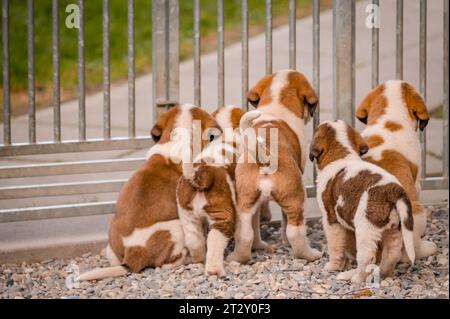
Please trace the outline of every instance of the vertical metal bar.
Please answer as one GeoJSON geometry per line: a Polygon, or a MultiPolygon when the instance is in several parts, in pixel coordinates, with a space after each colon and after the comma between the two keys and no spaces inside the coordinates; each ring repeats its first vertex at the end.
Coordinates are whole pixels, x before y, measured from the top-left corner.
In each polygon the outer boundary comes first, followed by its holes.
{"type": "Polygon", "coordinates": [[[354,63],[354,58],[355,48],[354,44],[355,28],[355,5],[353,0],[337,0],[333,2],[333,114],[334,118],[338,118],[354,125],[354,76],[355,72],[354,63]]]}
{"type": "Polygon", "coordinates": [[[217,63],[218,71],[218,106],[224,106],[224,19],[223,0],[218,0],[217,5],[218,3],[218,30],[217,41],[218,53],[217,51],[218,57],[217,63]]]}
{"type": "Polygon", "coordinates": [[[10,90],[9,53],[9,0],[3,0],[2,5],[2,34],[3,56],[3,114],[4,136],[4,145],[11,144],[11,125],[10,102],[10,90]]]}
{"type": "Polygon", "coordinates": [[[128,133],[129,137],[135,137],[136,134],[135,129],[135,56],[134,49],[135,51],[134,40],[135,42],[134,33],[134,0],[128,0],[128,133]]]}
{"type": "Polygon", "coordinates": [[[156,101],[157,99],[157,88],[158,90],[157,79],[158,74],[157,70],[158,66],[157,61],[158,61],[157,56],[157,50],[158,46],[156,44],[158,43],[157,34],[158,36],[157,27],[159,24],[160,17],[157,15],[158,11],[158,1],[152,1],[152,112],[152,122],[156,121],[158,114],[158,109],[156,101]],[[159,20],[157,25],[156,20],[159,20]]]}
{"type": "MultiPolygon", "coordinates": [[[[419,71],[420,91],[425,102],[426,102],[426,83],[427,61],[427,4],[427,0],[420,0],[420,37],[419,41],[420,53],[420,67],[419,71]]],[[[422,178],[426,178],[426,135],[424,130],[420,135],[421,147],[421,158],[422,162],[421,173],[422,178]]]]}
{"type": "Polygon", "coordinates": [[[289,68],[292,69],[296,69],[296,0],[289,0],[289,68]]]}
{"type": "Polygon", "coordinates": [[[266,0],[265,13],[265,50],[266,74],[271,74],[272,72],[272,1],[270,0],[266,0]]]}
{"type": "Polygon", "coordinates": [[[194,104],[201,107],[201,62],[200,58],[201,54],[200,27],[200,0],[194,0],[194,104]]]}
{"type": "Polygon", "coordinates": [[[403,0],[397,0],[396,19],[396,78],[399,79],[403,79],[403,0]]]}
{"type": "Polygon", "coordinates": [[[171,106],[178,102],[179,96],[179,54],[178,39],[179,29],[179,8],[177,0],[152,0],[152,71],[153,75],[152,80],[153,100],[154,104],[153,121],[171,106]]]}
{"type": "Polygon", "coordinates": [[[248,104],[247,95],[249,84],[249,67],[248,62],[249,54],[248,49],[249,37],[248,32],[249,28],[248,19],[248,14],[249,10],[248,5],[248,0],[242,0],[242,9],[241,7],[242,15],[242,28],[241,32],[242,50],[241,55],[242,53],[242,108],[246,111],[248,111],[248,104]]]}
{"type": "Polygon", "coordinates": [[[168,41],[167,45],[168,55],[168,64],[167,68],[168,72],[168,100],[174,102],[179,102],[179,0],[169,0],[166,19],[166,31],[169,35],[165,37],[168,41]]]}
{"type": "Polygon", "coordinates": [[[85,103],[85,70],[84,47],[84,0],[78,0],[79,12],[79,18],[78,41],[78,88],[79,110],[79,140],[86,140],[86,126],[85,103]]]}
{"type": "MultiPolygon", "coordinates": [[[[372,28],[372,88],[376,87],[378,85],[379,81],[379,30],[378,25],[374,25],[372,28]]],[[[379,0],[372,0],[372,4],[377,7],[379,7],[379,0]]]]}
{"type": "Polygon", "coordinates": [[[29,134],[29,143],[36,143],[36,128],[35,105],[35,68],[34,45],[34,0],[28,0],[28,52],[28,112],[29,134]]]}
{"type": "Polygon", "coordinates": [[[165,109],[158,107],[158,99],[165,99],[166,92],[165,88],[166,80],[165,55],[166,50],[165,45],[165,18],[166,20],[165,11],[165,0],[154,0],[152,3],[152,69],[153,77],[152,75],[153,95],[153,120],[154,122],[165,109]]]}
{"type": "MultiPolygon", "coordinates": [[[[314,0],[313,5],[313,86],[315,91],[318,96],[320,96],[320,0],[314,0]]],[[[315,131],[320,122],[320,105],[317,105],[313,119],[313,130],[315,131]]],[[[315,181],[317,177],[317,171],[314,165],[313,176],[315,181]]],[[[320,104],[320,97],[319,102],[320,104]]]]}
{"type": "Polygon", "coordinates": [[[444,0],[444,12],[443,17],[444,21],[443,42],[443,47],[444,51],[443,56],[443,78],[444,76],[443,83],[444,87],[443,88],[444,97],[443,100],[443,130],[444,134],[443,143],[443,177],[448,179],[449,175],[449,0],[444,0]]]}
{"type": "Polygon", "coordinates": [[[102,30],[103,30],[103,83],[103,139],[111,139],[111,130],[110,107],[110,23],[109,0],[103,0],[103,4],[102,8],[103,12],[103,17],[102,22],[103,26],[102,30]]]}
{"type": "Polygon", "coordinates": [[[52,56],[53,78],[53,134],[54,142],[61,142],[60,105],[60,46],[59,23],[59,7],[58,0],[53,0],[52,7],[52,56]]]}

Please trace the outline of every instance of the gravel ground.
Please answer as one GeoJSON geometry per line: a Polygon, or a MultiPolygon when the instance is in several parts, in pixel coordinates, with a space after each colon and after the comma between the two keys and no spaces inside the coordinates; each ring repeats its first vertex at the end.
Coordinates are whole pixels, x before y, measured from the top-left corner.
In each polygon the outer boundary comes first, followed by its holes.
{"type": "MultiPolygon", "coordinates": [[[[77,269],[81,272],[97,267],[107,266],[106,258],[102,255],[87,254],[70,260],[49,260],[38,263],[6,264],[0,266],[0,298],[183,298],[364,298],[449,298],[448,244],[449,240],[448,215],[448,208],[434,210],[428,225],[426,238],[435,242],[439,246],[438,254],[416,262],[412,268],[409,264],[398,264],[394,278],[383,279],[378,288],[373,286],[357,287],[335,279],[336,275],[322,270],[328,258],[326,254],[319,260],[312,263],[290,257],[290,249],[280,243],[279,228],[266,226],[263,230],[263,237],[276,248],[276,252],[272,254],[261,252],[254,253],[251,264],[244,266],[234,262],[225,264],[227,278],[205,277],[203,264],[196,264],[181,266],[172,270],[148,269],[139,274],[130,274],[126,276],[76,284],[71,281],[77,269]]],[[[313,246],[321,250],[325,249],[325,241],[320,219],[308,220],[308,236],[313,246]]]]}

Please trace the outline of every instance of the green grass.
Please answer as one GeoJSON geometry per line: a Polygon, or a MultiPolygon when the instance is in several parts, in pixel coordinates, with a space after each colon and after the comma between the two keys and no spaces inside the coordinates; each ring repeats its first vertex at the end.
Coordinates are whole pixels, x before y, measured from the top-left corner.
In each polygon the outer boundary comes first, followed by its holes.
{"type": "MultiPolygon", "coordinates": [[[[27,0],[22,0],[10,1],[10,68],[13,110],[16,115],[26,111],[27,98],[26,92],[27,86],[27,0]]],[[[52,81],[52,57],[51,53],[52,29],[51,25],[52,7],[51,0],[36,0],[35,5],[35,53],[37,105],[45,105],[51,103],[52,81]]],[[[102,0],[87,0],[85,4],[85,42],[86,84],[89,91],[98,90],[102,82],[102,0]]],[[[110,0],[110,36],[111,80],[116,82],[127,77],[127,0],[110,0]]],[[[77,77],[77,29],[69,29],[65,27],[66,14],[65,9],[68,4],[76,2],[73,0],[60,0],[60,24],[61,80],[62,99],[67,100],[76,97],[77,77]]],[[[136,73],[141,74],[150,71],[151,67],[152,31],[151,22],[151,0],[135,0],[135,45],[136,73]]],[[[201,0],[201,31],[203,52],[215,49],[216,43],[215,37],[217,26],[217,2],[212,0],[201,0]]],[[[180,59],[186,59],[192,55],[193,9],[193,0],[180,0],[180,59]]],[[[225,0],[224,6],[226,45],[239,40],[241,21],[241,0],[225,0]]],[[[249,17],[251,34],[262,31],[265,18],[265,0],[249,0],[249,17]]],[[[286,22],[288,18],[288,0],[274,0],[272,6],[275,26],[286,22]]],[[[297,0],[297,16],[304,16],[311,12],[312,0],[297,0]]],[[[323,7],[329,6],[332,1],[325,1],[323,7]]],[[[0,63],[0,74],[3,67],[0,63]]]]}

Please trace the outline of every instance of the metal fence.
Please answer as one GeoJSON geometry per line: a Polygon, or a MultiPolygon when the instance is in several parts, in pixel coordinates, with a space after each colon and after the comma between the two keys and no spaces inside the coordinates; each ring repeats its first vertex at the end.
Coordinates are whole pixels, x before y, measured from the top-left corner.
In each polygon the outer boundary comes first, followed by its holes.
{"type": "MultiPolygon", "coordinates": [[[[11,127],[9,49],[10,34],[9,25],[9,0],[2,1],[3,80],[3,120],[4,140],[0,147],[0,157],[79,152],[85,152],[148,148],[152,143],[149,137],[137,137],[135,122],[134,13],[134,0],[128,0],[128,136],[111,138],[109,30],[110,21],[108,0],[103,1],[103,139],[86,139],[85,73],[83,0],[77,0],[80,11],[80,26],[78,30],[78,141],[61,141],[59,11],[58,0],[53,0],[52,39],[53,95],[53,141],[37,142],[36,137],[35,78],[34,49],[34,0],[28,0],[28,55],[29,143],[11,144],[11,127]]],[[[155,117],[179,101],[179,49],[178,45],[179,9],[178,0],[152,0],[152,22],[153,108],[155,117]]],[[[333,7],[333,115],[354,124],[355,60],[355,0],[335,0],[333,7]]],[[[46,176],[125,171],[132,171],[142,163],[143,158],[128,158],[9,166],[0,167],[0,179],[27,178],[46,176]]],[[[118,192],[126,179],[47,184],[28,184],[17,186],[0,187],[0,200],[39,197],[47,197],[51,200],[55,196],[118,192]]],[[[0,209],[0,222],[114,213],[114,200],[111,201],[70,203],[32,207],[0,209]]],[[[443,42],[444,46],[443,153],[443,174],[439,177],[426,177],[426,150],[425,135],[421,134],[422,146],[422,183],[424,189],[448,188],[448,105],[449,101],[448,64],[448,1],[444,0],[444,23],[443,42]]],[[[248,0],[242,0],[242,27],[241,31],[242,59],[242,108],[248,109],[246,97],[249,86],[249,9],[248,0]]],[[[217,50],[218,106],[224,105],[224,0],[217,0],[217,50]]],[[[192,0],[194,4],[194,34],[193,39],[194,51],[194,100],[197,105],[201,105],[201,79],[200,0],[192,0]]],[[[313,87],[320,92],[320,0],[312,0],[313,38],[313,87]]],[[[420,0],[420,92],[426,97],[426,49],[427,31],[426,24],[427,0],[420,0]]],[[[396,77],[401,79],[403,75],[403,0],[397,0],[396,51],[396,77]]],[[[272,0],[265,0],[265,73],[272,73],[272,0]]],[[[296,0],[289,0],[289,67],[296,69],[296,0]]],[[[372,86],[377,86],[379,79],[379,29],[374,28],[372,32],[372,86]]],[[[314,185],[308,185],[308,196],[315,196],[314,185]]],[[[316,110],[314,129],[320,121],[320,113],[316,110]]]]}

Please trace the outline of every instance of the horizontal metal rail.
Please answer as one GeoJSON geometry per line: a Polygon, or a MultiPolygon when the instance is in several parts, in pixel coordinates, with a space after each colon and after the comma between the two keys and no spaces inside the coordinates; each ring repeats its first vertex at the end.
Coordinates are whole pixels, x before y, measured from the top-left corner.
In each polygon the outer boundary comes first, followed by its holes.
{"type": "Polygon", "coordinates": [[[120,191],[121,187],[128,180],[124,179],[119,179],[117,180],[95,181],[84,182],[62,183],[44,184],[34,185],[16,186],[0,187],[0,200],[37,197],[74,195],[85,194],[107,193],[120,191]]]}
{"type": "Polygon", "coordinates": [[[68,162],[58,163],[40,164],[20,165],[14,166],[0,167],[0,179],[7,178],[19,178],[45,176],[62,175],[87,174],[92,173],[109,172],[128,171],[136,169],[145,161],[145,158],[128,158],[124,159],[100,160],[68,162]]]}
{"type": "Polygon", "coordinates": [[[0,156],[18,156],[27,155],[46,154],[61,153],[84,152],[118,150],[129,149],[142,149],[150,147],[154,144],[153,140],[148,137],[137,137],[132,139],[126,138],[115,138],[110,140],[94,139],[83,141],[73,140],[75,141],[65,141],[61,143],[46,142],[42,142],[34,144],[20,143],[9,145],[0,145],[0,156]]]}
{"type": "Polygon", "coordinates": [[[111,214],[115,212],[115,201],[104,201],[106,202],[87,203],[47,206],[26,208],[12,209],[0,209],[0,223],[36,220],[55,218],[63,218],[85,216],[111,214]]]}

